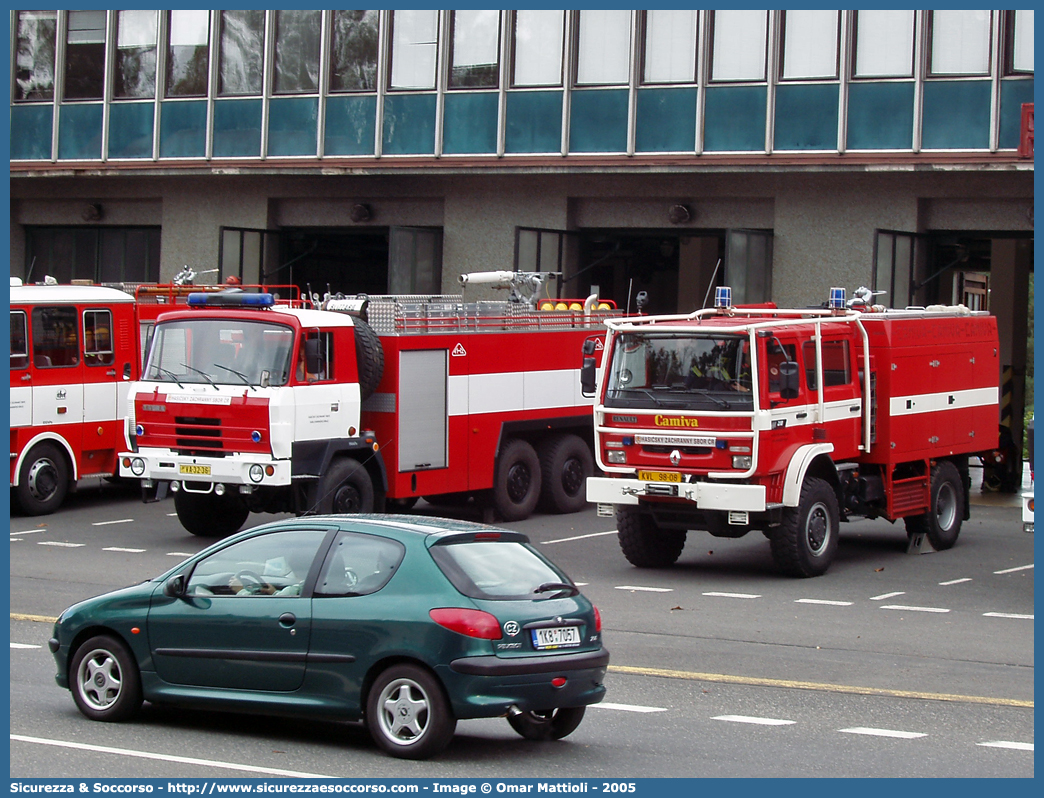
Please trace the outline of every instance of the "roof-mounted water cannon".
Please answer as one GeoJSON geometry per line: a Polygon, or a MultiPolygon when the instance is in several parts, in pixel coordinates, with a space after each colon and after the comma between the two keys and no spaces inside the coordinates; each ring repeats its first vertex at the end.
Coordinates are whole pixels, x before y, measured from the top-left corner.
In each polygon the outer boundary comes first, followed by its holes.
{"type": "Polygon", "coordinates": [[[562,272],[526,272],[501,270],[499,271],[468,273],[460,275],[459,279],[462,286],[483,285],[497,289],[507,289],[511,290],[510,301],[520,303],[524,302],[535,308],[541,290],[549,280],[561,277],[562,272]]]}
{"type": "Polygon", "coordinates": [[[172,279],[172,283],[179,286],[192,285],[197,276],[204,274],[218,273],[218,269],[203,270],[198,272],[192,269],[186,263],[182,268],[172,279]]]}
{"type": "Polygon", "coordinates": [[[730,286],[717,286],[715,289],[714,308],[720,313],[727,313],[732,307],[732,290],[730,286]]]}
{"type": "Polygon", "coordinates": [[[886,291],[873,291],[865,286],[861,286],[853,292],[853,298],[847,301],[846,306],[851,309],[872,311],[879,312],[885,309],[883,305],[877,305],[872,302],[873,297],[886,294],[886,291]]]}

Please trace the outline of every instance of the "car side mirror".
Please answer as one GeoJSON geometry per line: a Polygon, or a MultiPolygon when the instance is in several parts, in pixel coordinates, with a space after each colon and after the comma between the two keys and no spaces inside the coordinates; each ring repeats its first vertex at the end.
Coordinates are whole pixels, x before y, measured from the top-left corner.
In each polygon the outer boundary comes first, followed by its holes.
{"type": "Polygon", "coordinates": [[[584,356],[580,376],[582,395],[586,397],[593,397],[596,392],[596,362],[594,356],[584,356]]]}
{"type": "Polygon", "coordinates": [[[169,579],[164,585],[163,592],[165,596],[172,598],[182,598],[185,596],[186,584],[186,579],[184,574],[179,574],[169,579]]]}
{"type": "Polygon", "coordinates": [[[799,394],[799,369],[798,364],[794,361],[785,361],[779,364],[780,384],[780,396],[787,400],[796,398],[799,394]]]}

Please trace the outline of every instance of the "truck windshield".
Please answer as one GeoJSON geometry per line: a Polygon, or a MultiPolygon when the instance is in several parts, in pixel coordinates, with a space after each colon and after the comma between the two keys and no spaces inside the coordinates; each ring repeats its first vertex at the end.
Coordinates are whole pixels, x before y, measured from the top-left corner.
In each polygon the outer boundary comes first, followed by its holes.
{"type": "Polygon", "coordinates": [[[749,345],[747,337],[735,335],[622,333],[616,338],[608,368],[607,388],[604,403],[606,407],[666,407],[696,410],[753,410],[749,345]]]}
{"type": "Polygon", "coordinates": [[[144,372],[144,379],[164,382],[262,386],[277,386],[286,384],[289,378],[293,331],[290,327],[273,323],[239,320],[233,318],[209,319],[200,318],[157,323],[144,372]]]}

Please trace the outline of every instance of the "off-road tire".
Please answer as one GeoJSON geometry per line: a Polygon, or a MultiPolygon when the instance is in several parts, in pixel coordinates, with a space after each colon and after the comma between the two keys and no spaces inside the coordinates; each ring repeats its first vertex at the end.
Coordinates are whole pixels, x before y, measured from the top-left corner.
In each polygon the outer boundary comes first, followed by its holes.
{"type": "Polygon", "coordinates": [[[493,494],[493,504],[496,511],[504,521],[517,521],[527,519],[536,507],[539,497],[542,480],[540,462],[535,450],[527,441],[520,439],[511,439],[506,444],[497,460],[493,494]]]}
{"type": "Polygon", "coordinates": [[[807,577],[817,576],[826,572],[835,557],[838,543],[839,512],[836,494],[828,482],[817,477],[807,477],[802,486],[799,503],[796,508],[784,507],[782,522],[770,539],[771,548],[774,560],[781,571],[790,576],[807,577]]]}
{"type": "Polygon", "coordinates": [[[640,568],[663,568],[671,566],[678,560],[684,547],[687,532],[677,530],[660,530],[651,515],[642,513],[634,506],[617,506],[616,513],[619,545],[626,559],[633,565],[640,568]]]}
{"type": "Polygon", "coordinates": [[[375,507],[375,493],[372,480],[364,465],[349,457],[339,457],[331,463],[327,472],[321,480],[316,510],[320,514],[335,514],[372,513],[375,507]]]}
{"type": "Polygon", "coordinates": [[[360,319],[353,319],[355,338],[356,357],[361,400],[366,400],[375,392],[383,376],[384,359],[383,349],[379,338],[372,328],[364,321],[360,319]]]}
{"type": "Polygon", "coordinates": [[[53,442],[42,442],[33,447],[25,456],[19,474],[19,483],[15,491],[18,504],[24,515],[37,516],[53,513],[64,502],[70,486],[71,470],[65,453],[53,442]]]}
{"type": "Polygon", "coordinates": [[[233,493],[219,496],[212,492],[204,494],[188,492],[183,488],[174,494],[174,505],[180,522],[187,531],[196,536],[208,538],[221,538],[237,532],[243,525],[249,515],[249,509],[238,495],[233,493]]]}
{"type": "Polygon", "coordinates": [[[586,492],[586,481],[594,472],[594,458],[589,446],[582,438],[573,434],[561,434],[544,439],[539,448],[539,455],[542,478],[539,507],[546,512],[564,514],[577,512],[587,507],[586,492]]]}
{"type": "Polygon", "coordinates": [[[931,470],[930,495],[930,506],[928,511],[920,515],[904,517],[904,521],[908,535],[925,534],[934,549],[940,551],[951,548],[956,542],[960,532],[967,498],[961,476],[955,465],[949,461],[941,461],[931,470]]]}

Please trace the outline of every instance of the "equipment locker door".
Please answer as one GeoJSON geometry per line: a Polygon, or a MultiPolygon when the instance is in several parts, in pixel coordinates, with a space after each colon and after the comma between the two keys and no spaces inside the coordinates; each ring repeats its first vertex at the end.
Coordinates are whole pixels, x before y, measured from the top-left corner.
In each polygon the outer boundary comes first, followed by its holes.
{"type": "Polygon", "coordinates": [[[447,467],[448,459],[447,445],[448,431],[447,397],[448,377],[448,351],[444,349],[432,350],[401,350],[399,363],[400,387],[398,414],[398,459],[399,473],[447,467]]]}

